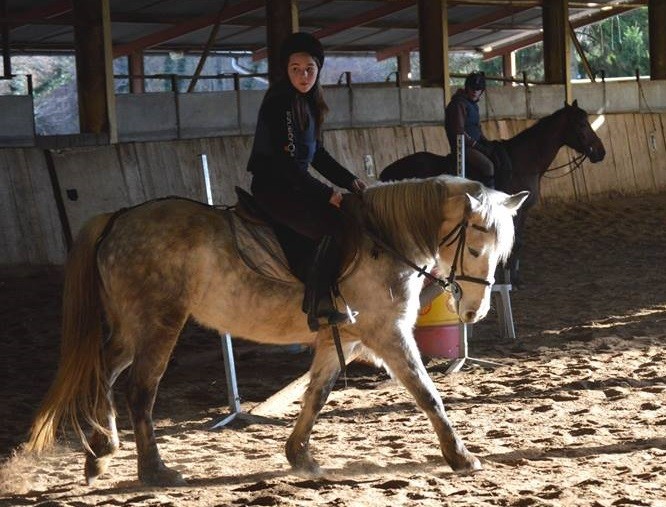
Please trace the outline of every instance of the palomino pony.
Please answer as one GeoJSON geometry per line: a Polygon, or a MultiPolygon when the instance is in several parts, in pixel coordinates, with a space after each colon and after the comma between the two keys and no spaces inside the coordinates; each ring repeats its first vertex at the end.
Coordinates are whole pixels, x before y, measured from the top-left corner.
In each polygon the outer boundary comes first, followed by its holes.
{"type": "MultiPolygon", "coordinates": [[[[330,329],[311,333],[301,310],[303,286],[270,280],[247,267],[237,255],[226,211],[186,199],[168,198],[148,202],[121,212],[96,216],[83,227],[70,253],[65,272],[61,357],[57,375],[34,421],[27,450],[40,451],[53,443],[60,423],[68,420],[81,438],[86,451],[85,476],[90,485],[105,469],[119,444],[112,387],[119,374],[128,368],[127,397],[137,445],[139,480],[150,485],[173,485],[185,483],[180,474],[164,465],[156,445],[152,417],[157,388],[181,330],[189,317],[212,329],[261,342],[277,344],[300,343],[313,345],[315,352],[301,412],[285,447],[288,460],[294,468],[316,473],[319,467],[309,453],[309,435],[341,369],[330,329]],[[84,435],[84,422],[93,427],[90,439],[84,435]],[[102,340],[103,319],[111,332],[102,340]]],[[[489,310],[490,288],[497,263],[509,254],[514,237],[513,216],[527,196],[526,192],[510,196],[465,179],[443,176],[429,179],[380,184],[364,191],[360,220],[365,228],[353,270],[340,282],[340,289],[351,306],[360,312],[355,325],[341,328],[341,345],[346,357],[351,357],[364,345],[406,386],[435,428],[445,460],[455,471],[479,470],[480,462],[468,452],[450,424],[440,398],[421,361],[412,333],[417,314],[422,281],[406,260],[419,266],[439,264],[440,272],[447,273],[458,294],[457,311],[464,322],[477,322],[489,310]]]]}
{"type": "MultiPolygon", "coordinates": [[[[523,242],[522,237],[528,210],[536,203],[539,195],[541,177],[545,174],[562,146],[567,146],[581,154],[573,163],[572,168],[578,168],[587,157],[595,164],[605,158],[605,149],[602,142],[589,124],[587,113],[574,100],[571,105],[565,104],[563,108],[544,118],[512,138],[502,142],[513,167],[509,175],[496,174],[496,188],[510,194],[525,190],[530,191],[530,197],[517,214],[515,220],[515,245],[507,263],[511,276],[511,282],[519,283],[518,261],[523,242]]],[[[427,152],[418,152],[399,159],[385,168],[380,175],[381,181],[391,181],[417,177],[424,178],[444,174],[456,174],[456,160],[452,155],[442,156],[427,152]]],[[[475,180],[475,168],[468,166],[466,176],[475,180]]]]}

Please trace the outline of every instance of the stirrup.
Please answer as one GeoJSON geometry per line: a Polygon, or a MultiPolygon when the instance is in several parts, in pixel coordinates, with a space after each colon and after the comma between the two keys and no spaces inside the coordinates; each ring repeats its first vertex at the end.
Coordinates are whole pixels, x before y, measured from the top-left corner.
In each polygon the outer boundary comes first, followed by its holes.
{"type": "Polygon", "coordinates": [[[357,311],[353,311],[349,306],[345,304],[345,311],[341,312],[336,308],[327,308],[323,311],[315,313],[314,309],[308,313],[307,317],[308,325],[311,331],[315,332],[319,330],[320,328],[328,326],[337,326],[351,324],[355,324],[358,313],[357,311]]]}

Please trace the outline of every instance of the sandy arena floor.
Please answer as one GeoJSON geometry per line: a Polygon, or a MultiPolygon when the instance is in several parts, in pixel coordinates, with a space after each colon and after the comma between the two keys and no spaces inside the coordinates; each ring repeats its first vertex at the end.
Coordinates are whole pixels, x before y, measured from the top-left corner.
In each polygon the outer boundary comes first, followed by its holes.
{"type": "MultiPolygon", "coordinates": [[[[135,446],[123,405],[118,418],[122,445],[109,473],[90,488],[83,483],[83,455],[73,438],[39,461],[12,452],[24,440],[32,415],[53,375],[57,361],[61,271],[0,271],[0,411],[0,457],[0,505],[78,506],[368,506],[597,506],[635,505],[666,506],[666,194],[636,198],[618,198],[589,203],[542,206],[530,215],[522,265],[525,285],[511,294],[518,341],[498,341],[495,313],[475,328],[470,344],[470,355],[503,363],[495,371],[469,365],[457,374],[445,375],[446,360],[434,359],[427,366],[443,397],[454,426],[468,446],[483,461],[484,471],[470,476],[455,475],[443,461],[432,428],[404,389],[382,372],[361,364],[350,369],[347,389],[340,380],[314,429],[312,447],[326,474],[323,478],[302,477],[292,472],[282,450],[300,405],[296,401],[283,409],[282,425],[240,424],[215,432],[207,428],[226,413],[225,378],[217,336],[189,325],[161,385],[155,411],[158,439],[164,460],[190,480],[187,487],[164,489],[143,487],[136,478],[135,446]]],[[[238,378],[244,408],[248,410],[306,371],[311,353],[235,343],[238,378]]]]}

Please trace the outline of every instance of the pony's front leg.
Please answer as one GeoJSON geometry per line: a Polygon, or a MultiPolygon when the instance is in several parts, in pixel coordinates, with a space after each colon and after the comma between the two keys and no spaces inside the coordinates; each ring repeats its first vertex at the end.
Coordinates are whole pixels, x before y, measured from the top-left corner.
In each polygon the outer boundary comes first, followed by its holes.
{"type": "Polygon", "coordinates": [[[481,465],[478,459],[468,451],[462,441],[457,435],[446,415],[442,400],[424,366],[413,338],[403,336],[398,331],[381,336],[381,341],[374,340],[366,344],[376,355],[382,359],[395,377],[405,386],[415,399],[416,403],[425,413],[431,422],[438,437],[444,458],[454,471],[461,472],[470,472],[480,470],[481,465]]]}
{"type": "MultiPolygon", "coordinates": [[[[303,405],[295,426],[286,444],[286,451],[287,459],[294,469],[314,474],[320,474],[320,468],[316,461],[312,458],[309,447],[310,436],[315,420],[323,407],[330,393],[341,370],[336,350],[330,334],[326,331],[320,331],[313,361],[310,370],[310,382],[303,399],[303,405]]],[[[355,344],[343,344],[343,353],[348,360],[355,344]]]]}

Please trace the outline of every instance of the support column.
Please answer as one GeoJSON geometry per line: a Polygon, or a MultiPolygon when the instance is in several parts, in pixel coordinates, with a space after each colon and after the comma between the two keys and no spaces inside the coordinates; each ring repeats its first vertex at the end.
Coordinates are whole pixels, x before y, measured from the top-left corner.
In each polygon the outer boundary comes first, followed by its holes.
{"type": "Polygon", "coordinates": [[[297,0],[266,0],[266,12],[267,18],[266,22],[267,32],[268,64],[269,82],[273,83],[279,79],[283,71],[280,65],[280,47],[287,36],[299,30],[298,13],[297,0]]]}
{"type": "Polygon", "coordinates": [[[418,0],[419,40],[419,52],[421,72],[421,78],[425,86],[442,86],[445,104],[451,99],[451,87],[449,82],[448,27],[447,0],[418,0]]]}
{"type": "Polygon", "coordinates": [[[400,53],[397,57],[397,64],[398,80],[400,83],[405,82],[409,80],[409,75],[411,71],[410,52],[400,53]]]}
{"type": "MultiPolygon", "coordinates": [[[[510,52],[502,55],[502,70],[504,78],[511,78],[514,76],[516,69],[516,61],[515,50],[510,52]]],[[[504,86],[512,86],[514,83],[504,81],[504,86]]]]}
{"type": "Polygon", "coordinates": [[[130,93],[137,94],[145,92],[145,78],[143,77],[145,72],[144,65],[143,51],[136,51],[128,54],[128,66],[130,78],[129,83],[130,93]]]}
{"type": "Polygon", "coordinates": [[[80,128],[82,133],[108,134],[110,143],[117,143],[117,132],[112,57],[111,30],[109,0],[72,0],[76,57],[77,82],[80,128]]]}
{"type": "MultiPolygon", "coordinates": [[[[1,24],[2,44],[3,74],[7,78],[11,78],[12,74],[11,63],[11,57],[10,36],[9,23],[5,21],[1,24]]],[[[7,0],[0,0],[0,15],[4,20],[8,20],[8,11],[7,0]]]]}
{"type": "Polygon", "coordinates": [[[568,0],[550,0],[542,4],[543,27],[544,31],[543,44],[545,79],[546,83],[553,84],[565,84],[565,97],[568,103],[572,99],[571,76],[571,58],[569,41],[568,8],[568,0]]]}
{"type": "Polygon", "coordinates": [[[666,3],[662,0],[649,0],[648,5],[649,33],[650,65],[650,72],[652,80],[666,79],[666,31],[664,28],[666,25],[666,3]]]}

